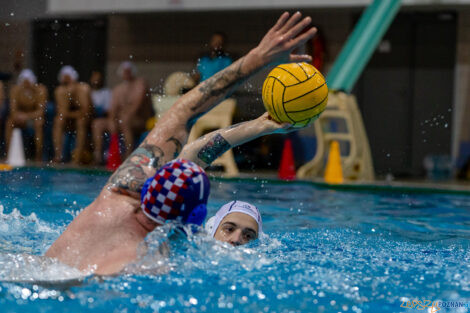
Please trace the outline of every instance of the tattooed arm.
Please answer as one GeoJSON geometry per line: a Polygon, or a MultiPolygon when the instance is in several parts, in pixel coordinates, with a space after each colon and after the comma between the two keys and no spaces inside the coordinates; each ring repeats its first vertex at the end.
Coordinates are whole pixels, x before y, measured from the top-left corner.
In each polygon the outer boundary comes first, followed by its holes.
{"type": "MultiPolygon", "coordinates": [[[[311,22],[311,17],[303,18],[299,12],[290,16],[286,11],[266,34],[257,46],[246,55],[231,65],[200,84],[195,88],[178,99],[156,125],[140,146],[120,167],[111,177],[108,185],[113,190],[132,195],[138,194],[147,177],[152,176],[159,167],[172,159],[179,154],[181,148],[186,142],[189,130],[197,118],[209,110],[220,101],[227,96],[243,81],[266,66],[287,62],[295,62],[308,61],[312,58],[307,55],[300,55],[292,54],[293,50],[305,44],[316,32],[315,27],[303,32],[311,22]]],[[[266,129],[257,129],[255,124],[249,134],[247,130],[241,129],[238,136],[234,130],[220,135],[229,137],[228,145],[221,140],[217,141],[215,148],[207,148],[205,152],[201,152],[201,157],[210,163],[213,159],[209,152],[214,150],[216,156],[222,151],[256,137],[265,134],[266,129]]],[[[194,156],[194,161],[199,157],[194,156]]],[[[201,158],[199,162],[205,162],[201,158]]]]}
{"type": "Polygon", "coordinates": [[[210,133],[186,145],[180,154],[179,158],[190,160],[205,168],[211,164],[216,159],[228,150],[244,143],[265,135],[275,133],[282,133],[291,131],[290,124],[280,124],[272,120],[267,112],[257,119],[246,122],[240,123],[224,129],[220,129],[210,133]]]}
{"type": "Polygon", "coordinates": [[[257,47],[253,49],[246,55],[238,60],[228,67],[203,82],[180,98],[173,106],[171,110],[175,112],[180,112],[181,119],[185,121],[188,129],[193,125],[197,118],[209,110],[220,101],[229,96],[238,86],[255,73],[267,66],[288,62],[298,62],[311,60],[311,56],[291,54],[293,50],[301,46],[315,34],[316,29],[307,27],[311,22],[310,16],[303,19],[299,11],[291,16],[286,12],[281,16],[277,22],[266,34],[257,47]],[[309,30],[302,32],[305,29],[309,30]]]}

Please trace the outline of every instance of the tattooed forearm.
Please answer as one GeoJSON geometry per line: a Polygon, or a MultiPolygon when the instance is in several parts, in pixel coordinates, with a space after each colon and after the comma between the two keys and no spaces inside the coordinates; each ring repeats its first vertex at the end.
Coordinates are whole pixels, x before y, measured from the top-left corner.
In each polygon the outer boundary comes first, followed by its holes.
{"type": "Polygon", "coordinates": [[[219,134],[216,134],[210,141],[205,144],[197,154],[198,158],[208,165],[212,163],[216,159],[225,152],[231,148],[230,144],[219,134]]]}
{"type": "Polygon", "coordinates": [[[158,169],[162,164],[161,164],[164,154],[161,148],[154,145],[144,143],[131,154],[111,177],[108,183],[114,188],[125,191],[138,192],[140,193],[143,185],[148,177],[145,172],[144,168],[158,169]]]}
{"type": "Polygon", "coordinates": [[[229,92],[235,90],[235,87],[242,83],[245,80],[243,79],[249,77],[248,73],[242,73],[242,67],[246,58],[242,58],[231,66],[217,73],[211,77],[201,84],[199,90],[202,94],[201,98],[191,109],[193,112],[198,110],[201,106],[205,104],[210,100],[214,98],[218,98],[224,95],[227,97],[229,92]]]}
{"type": "Polygon", "coordinates": [[[175,158],[178,156],[182,149],[182,144],[179,140],[174,137],[170,137],[170,138],[166,140],[166,142],[170,142],[174,143],[175,147],[174,159],[175,158]]]}

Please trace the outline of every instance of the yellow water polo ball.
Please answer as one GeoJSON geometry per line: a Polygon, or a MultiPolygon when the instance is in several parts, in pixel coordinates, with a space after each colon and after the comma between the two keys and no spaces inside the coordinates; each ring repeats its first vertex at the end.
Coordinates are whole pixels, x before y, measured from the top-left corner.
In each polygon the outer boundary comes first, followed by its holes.
{"type": "Polygon", "coordinates": [[[280,122],[291,123],[295,127],[304,127],[317,118],[324,110],[327,104],[328,96],[328,88],[324,77],[312,64],[304,63],[292,63],[277,65],[268,75],[264,82],[262,92],[262,98],[266,109],[274,120],[280,122]]]}

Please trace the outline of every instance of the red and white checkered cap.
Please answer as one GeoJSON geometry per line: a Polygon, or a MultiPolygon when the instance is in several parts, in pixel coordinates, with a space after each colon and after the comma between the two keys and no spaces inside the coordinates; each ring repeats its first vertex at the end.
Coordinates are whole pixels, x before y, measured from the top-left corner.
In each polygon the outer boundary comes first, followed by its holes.
{"type": "Polygon", "coordinates": [[[164,224],[166,220],[174,219],[178,219],[185,222],[193,209],[202,204],[206,206],[210,189],[209,181],[203,169],[193,162],[181,159],[177,159],[166,164],[158,170],[154,177],[148,179],[143,188],[141,196],[141,208],[146,215],[151,219],[160,224],[164,224]]]}

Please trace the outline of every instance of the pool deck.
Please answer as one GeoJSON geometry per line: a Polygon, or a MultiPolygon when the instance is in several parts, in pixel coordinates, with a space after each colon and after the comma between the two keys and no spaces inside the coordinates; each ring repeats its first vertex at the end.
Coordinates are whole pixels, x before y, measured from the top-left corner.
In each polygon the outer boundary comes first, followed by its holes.
{"type": "MultiPolygon", "coordinates": [[[[326,184],[322,178],[315,178],[311,180],[301,180],[297,179],[292,181],[297,183],[311,185],[321,188],[335,189],[340,190],[362,191],[366,192],[369,191],[378,192],[382,191],[403,192],[436,193],[446,193],[470,195],[470,180],[452,180],[434,181],[426,179],[400,179],[392,180],[378,179],[374,181],[346,181],[342,184],[326,184]]],[[[209,171],[209,176],[215,180],[242,181],[246,182],[267,181],[271,183],[282,184],[290,183],[290,181],[280,180],[275,171],[249,171],[242,172],[236,177],[225,177],[222,172],[217,172],[209,171]]],[[[110,175],[111,172],[104,167],[90,166],[83,166],[79,167],[68,164],[40,163],[28,162],[27,166],[23,169],[33,169],[60,170],[93,174],[104,175],[102,176],[110,175]]]]}
{"type": "MultiPolygon", "coordinates": [[[[448,193],[465,194],[470,195],[470,180],[449,180],[435,181],[427,179],[396,179],[392,180],[380,179],[380,178],[373,181],[346,181],[342,184],[328,184],[321,178],[314,178],[310,180],[306,179],[296,179],[295,182],[301,183],[312,184],[320,187],[345,190],[361,190],[366,191],[370,190],[377,191],[417,192],[438,193],[448,193]]],[[[247,172],[240,173],[239,178],[244,179],[267,179],[271,181],[280,181],[276,172],[273,171],[250,173],[247,172]]],[[[217,175],[221,178],[221,174],[214,174],[217,175]]]]}

